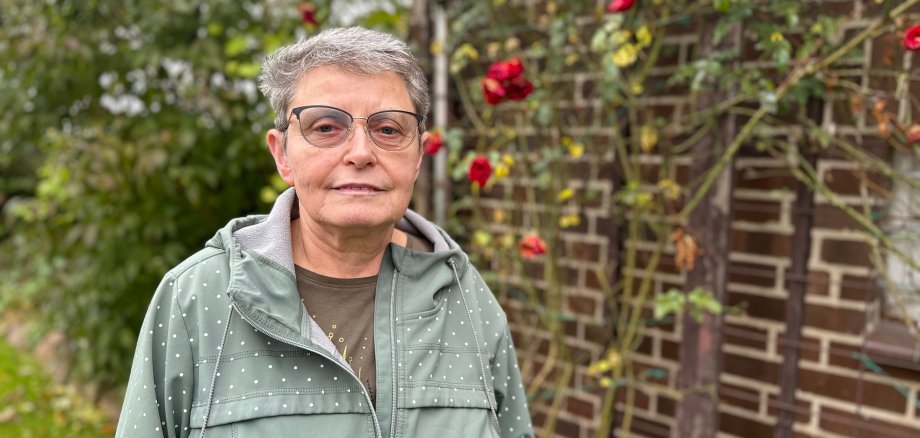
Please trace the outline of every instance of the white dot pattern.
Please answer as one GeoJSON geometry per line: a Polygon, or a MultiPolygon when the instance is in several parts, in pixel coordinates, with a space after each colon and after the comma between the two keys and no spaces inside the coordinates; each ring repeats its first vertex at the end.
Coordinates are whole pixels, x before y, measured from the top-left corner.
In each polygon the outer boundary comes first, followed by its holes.
{"type": "MultiPolygon", "coordinates": [[[[262,333],[240,316],[232,305],[236,292],[228,291],[231,270],[224,252],[211,248],[183,263],[164,279],[153,298],[140,336],[116,437],[177,436],[197,436],[207,410],[212,378],[216,378],[208,415],[212,421],[229,422],[222,426],[208,426],[208,432],[256,418],[295,415],[304,420],[304,430],[310,430],[311,419],[326,413],[370,413],[362,386],[349,370],[317,346],[313,353],[280,340],[276,332],[262,333]]],[[[454,281],[439,290],[437,308],[429,310],[431,299],[424,296],[425,285],[402,279],[403,295],[418,301],[401,303],[398,320],[393,320],[396,376],[402,376],[388,388],[380,388],[377,403],[390,399],[395,388],[398,408],[410,410],[403,417],[410,420],[421,411],[451,423],[472,436],[491,435],[492,422],[472,419],[466,415],[483,414],[489,409],[457,409],[451,408],[490,408],[489,392],[497,394],[496,417],[501,436],[534,436],[515,355],[504,313],[474,268],[467,266],[460,276],[460,289],[454,281]],[[469,424],[485,424],[483,431],[465,431],[469,424]]],[[[389,342],[389,336],[381,336],[377,343],[389,342]]],[[[362,428],[373,423],[361,420],[362,428]]]]}

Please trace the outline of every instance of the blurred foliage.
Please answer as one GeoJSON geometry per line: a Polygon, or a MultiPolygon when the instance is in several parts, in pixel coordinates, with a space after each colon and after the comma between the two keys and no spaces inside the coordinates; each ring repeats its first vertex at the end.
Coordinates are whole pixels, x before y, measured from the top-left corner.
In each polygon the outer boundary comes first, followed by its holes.
{"type": "Polygon", "coordinates": [[[261,193],[275,171],[264,145],[263,132],[271,126],[272,110],[258,91],[255,80],[263,54],[316,29],[302,22],[294,2],[181,1],[50,1],[4,0],[0,17],[0,105],[11,110],[0,112],[0,203],[4,216],[0,232],[0,274],[0,306],[38,311],[49,329],[60,328],[68,333],[77,376],[111,384],[126,380],[138,328],[155,286],[167,270],[197,249],[230,218],[267,209],[261,193]]]}
{"type": "Polygon", "coordinates": [[[52,384],[39,363],[33,358],[19,352],[4,341],[0,339],[0,436],[9,437],[33,437],[54,438],[61,437],[84,438],[112,436],[115,426],[111,421],[106,422],[104,415],[85,400],[77,396],[72,388],[52,384]]]}
{"type": "MultiPolygon", "coordinates": [[[[272,126],[273,110],[257,90],[256,78],[263,55],[318,31],[322,25],[338,25],[330,0],[314,2],[316,25],[301,15],[302,2],[290,0],[244,1],[221,0],[158,2],[154,1],[2,0],[0,6],[0,106],[16,110],[0,112],[0,254],[0,277],[0,311],[13,308],[36,312],[45,323],[43,330],[62,329],[68,334],[68,349],[78,378],[116,385],[126,380],[139,327],[151,294],[166,271],[196,250],[231,218],[265,211],[282,189],[264,145],[264,132],[272,126]]],[[[408,10],[393,0],[354,18],[362,25],[405,34],[408,10]]]]}

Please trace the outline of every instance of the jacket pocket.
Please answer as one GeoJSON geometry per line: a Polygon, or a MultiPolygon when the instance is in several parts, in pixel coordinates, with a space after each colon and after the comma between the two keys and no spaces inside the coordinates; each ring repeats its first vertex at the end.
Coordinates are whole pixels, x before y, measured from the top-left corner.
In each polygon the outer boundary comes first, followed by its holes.
{"type": "MultiPolygon", "coordinates": [[[[342,437],[375,437],[375,431],[372,413],[363,396],[355,393],[336,393],[314,394],[303,391],[289,393],[260,394],[253,396],[238,396],[223,400],[217,398],[211,406],[206,432],[207,438],[272,437],[300,436],[306,431],[325,438],[342,437]]],[[[190,422],[191,432],[190,437],[197,437],[202,430],[206,406],[193,406],[190,422]]]]}
{"type": "Polygon", "coordinates": [[[430,386],[426,385],[405,389],[406,396],[401,398],[401,419],[398,433],[399,437],[414,437],[463,438],[472,437],[495,438],[500,437],[500,431],[496,430],[492,418],[492,413],[482,390],[467,388],[430,386]]]}
{"type": "Polygon", "coordinates": [[[434,316],[441,312],[445,305],[447,300],[447,293],[449,289],[443,288],[437,291],[434,295],[425,297],[425,294],[419,294],[416,296],[410,296],[405,298],[406,300],[403,304],[403,312],[405,320],[423,320],[434,316]]]}

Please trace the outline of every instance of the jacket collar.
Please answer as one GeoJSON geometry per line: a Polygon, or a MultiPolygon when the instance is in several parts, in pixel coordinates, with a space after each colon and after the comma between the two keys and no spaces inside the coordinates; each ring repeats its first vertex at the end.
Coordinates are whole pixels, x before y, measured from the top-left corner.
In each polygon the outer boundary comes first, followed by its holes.
{"type": "MultiPolygon", "coordinates": [[[[289,188],[277,198],[269,214],[244,217],[232,220],[208,242],[209,246],[226,249],[229,255],[230,273],[229,293],[240,309],[259,314],[283,326],[290,333],[309,338],[313,323],[303,310],[296,288],[296,278],[292,254],[290,223],[297,198],[293,188],[289,188]]],[[[443,230],[412,210],[407,210],[396,225],[398,229],[428,239],[434,246],[434,253],[422,253],[391,244],[381,267],[383,270],[388,265],[397,270],[402,278],[409,280],[408,290],[412,293],[435,293],[452,282],[450,263],[452,259],[461,276],[469,265],[468,259],[459,246],[443,230]],[[424,284],[424,288],[412,287],[411,283],[424,284]]]]}

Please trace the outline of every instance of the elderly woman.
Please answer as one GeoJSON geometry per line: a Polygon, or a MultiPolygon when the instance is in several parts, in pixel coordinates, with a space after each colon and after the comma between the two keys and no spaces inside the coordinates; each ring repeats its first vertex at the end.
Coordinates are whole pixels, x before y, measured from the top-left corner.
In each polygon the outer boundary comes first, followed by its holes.
{"type": "Polygon", "coordinates": [[[276,126],[265,137],[280,176],[292,187],[279,196],[269,215],[234,219],[208,242],[206,247],[170,271],[156,291],[143,326],[117,431],[118,437],[301,437],[492,437],[533,436],[526,401],[505,314],[463,251],[444,231],[407,208],[422,160],[428,99],[426,79],[406,45],[392,36],[360,28],[329,30],[278,51],[263,62],[260,87],[277,112],[276,126]]]}

